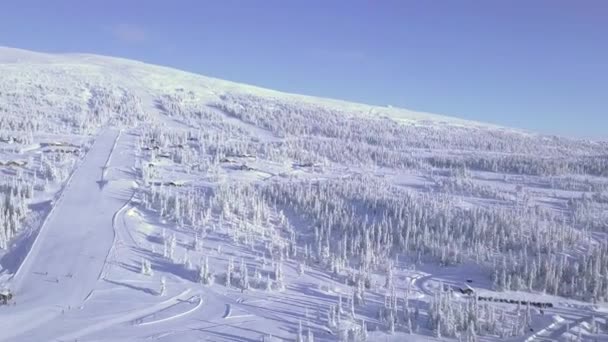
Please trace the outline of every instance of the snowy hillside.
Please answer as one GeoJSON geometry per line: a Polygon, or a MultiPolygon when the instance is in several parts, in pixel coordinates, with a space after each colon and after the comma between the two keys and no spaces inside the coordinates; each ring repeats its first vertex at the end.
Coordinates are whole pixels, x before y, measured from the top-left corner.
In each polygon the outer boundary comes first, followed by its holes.
{"type": "Polygon", "coordinates": [[[0,341],[392,341],[417,340],[608,341],[608,143],[548,136],[431,114],[282,93],[123,59],[89,55],[51,55],[0,47],[0,341]]]}

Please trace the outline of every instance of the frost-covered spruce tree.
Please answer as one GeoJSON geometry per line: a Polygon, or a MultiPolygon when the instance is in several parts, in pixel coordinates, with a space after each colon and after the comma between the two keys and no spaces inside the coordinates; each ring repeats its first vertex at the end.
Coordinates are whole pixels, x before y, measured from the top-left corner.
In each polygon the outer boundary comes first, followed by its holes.
{"type": "Polygon", "coordinates": [[[472,325],[469,325],[467,330],[465,334],[465,341],[468,342],[477,342],[477,334],[475,330],[474,325],[470,324],[472,325]]]}
{"type": "Polygon", "coordinates": [[[142,257],[141,270],[141,274],[149,276],[153,275],[153,273],[152,268],[150,263],[147,259],[143,258],[142,257]]]}
{"type": "Polygon", "coordinates": [[[160,280],[160,287],[159,294],[160,296],[164,296],[166,293],[166,279],[163,275],[160,280]]]}
{"type": "Polygon", "coordinates": [[[188,249],[185,249],[184,252],[183,261],[182,259],[182,264],[186,270],[190,270],[192,267],[192,266],[189,255],[188,249]]]}
{"type": "Polygon", "coordinates": [[[302,322],[300,321],[299,320],[298,330],[297,334],[296,339],[297,342],[305,342],[304,339],[302,326],[302,322]]]}
{"type": "Polygon", "coordinates": [[[213,279],[213,275],[209,269],[208,256],[205,256],[205,257],[201,259],[201,264],[199,268],[199,280],[202,284],[206,285],[210,285],[211,284],[213,279]]]}
{"type": "Polygon", "coordinates": [[[225,282],[225,286],[230,287],[232,283],[233,273],[234,268],[233,265],[233,260],[231,256],[228,261],[226,273],[225,282]]]}
{"type": "Polygon", "coordinates": [[[311,327],[308,327],[307,332],[307,337],[306,342],[314,342],[314,335],[310,328],[311,327]]]}
{"type": "Polygon", "coordinates": [[[385,283],[385,288],[389,290],[391,290],[393,287],[393,267],[391,263],[389,263],[389,264],[387,267],[385,283]]]}
{"type": "Polygon", "coordinates": [[[266,277],[266,279],[264,283],[265,285],[265,290],[269,292],[270,291],[272,290],[272,281],[269,274],[267,274],[266,277]]]}
{"type": "Polygon", "coordinates": [[[163,256],[164,258],[168,258],[169,256],[169,242],[167,240],[163,240],[163,256]]]}
{"type": "Polygon", "coordinates": [[[192,243],[192,247],[191,247],[193,251],[200,251],[201,249],[200,243],[198,235],[198,233],[195,233],[194,235],[194,239],[192,243]]]}
{"type": "Polygon", "coordinates": [[[411,334],[415,331],[413,331],[412,323],[412,319],[411,315],[408,314],[406,317],[406,328],[408,333],[411,334]]]}
{"type": "Polygon", "coordinates": [[[206,259],[205,262],[202,258],[198,268],[199,272],[198,273],[199,282],[202,284],[206,284],[207,273],[208,269],[207,270],[206,259]]]}
{"type": "Polygon", "coordinates": [[[275,263],[275,274],[276,286],[278,290],[280,290],[284,289],[284,281],[282,267],[282,261],[280,260],[275,263]]]}
{"type": "Polygon", "coordinates": [[[177,239],[175,233],[173,233],[170,238],[168,244],[168,256],[170,260],[175,261],[175,252],[177,244],[177,239]]]}
{"type": "Polygon", "coordinates": [[[336,327],[335,312],[335,307],[332,305],[330,305],[327,312],[327,324],[330,329],[334,329],[336,327]]]}
{"type": "Polygon", "coordinates": [[[387,316],[388,324],[388,331],[390,334],[394,334],[395,332],[395,316],[394,311],[393,309],[389,309],[388,312],[388,318],[387,316]]]}
{"type": "Polygon", "coordinates": [[[239,271],[241,279],[241,290],[245,290],[249,289],[250,285],[249,280],[248,269],[244,261],[244,259],[241,259],[240,269],[239,271]]]}
{"type": "MultiPolygon", "coordinates": [[[[0,228],[0,249],[2,249],[6,250],[8,245],[8,239],[5,228],[0,228]]],[[[3,226],[3,218],[1,212],[0,215],[0,222],[3,226]]]]}
{"type": "Polygon", "coordinates": [[[368,334],[366,322],[367,321],[363,320],[361,322],[360,334],[359,338],[361,342],[366,342],[368,339],[368,334]]]}

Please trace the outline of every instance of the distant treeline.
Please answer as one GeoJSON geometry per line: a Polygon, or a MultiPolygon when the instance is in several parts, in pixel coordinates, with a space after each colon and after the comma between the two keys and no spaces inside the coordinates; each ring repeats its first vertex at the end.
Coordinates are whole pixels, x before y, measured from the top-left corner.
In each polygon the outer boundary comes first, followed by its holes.
{"type": "Polygon", "coordinates": [[[478,300],[483,301],[499,302],[502,303],[515,304],[528,305],[539,308],[552,308],[554,304],[550,303],[538,302],[533,302],[521,300],[510,299],[500,298],[489,297],[477,296],[478,300]]]}

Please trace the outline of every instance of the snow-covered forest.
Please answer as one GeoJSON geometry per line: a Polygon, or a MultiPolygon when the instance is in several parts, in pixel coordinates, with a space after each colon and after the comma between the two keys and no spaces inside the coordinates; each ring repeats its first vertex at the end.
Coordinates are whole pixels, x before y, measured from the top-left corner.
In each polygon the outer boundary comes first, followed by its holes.
{"type": "Polygon", "coordinates": [[[0,282],[15,293],[15,305],[0,306],[2,340],[53,336],[59,339],[132,340],[294,341],[459,340],[607,340],[608,324],[608,142],[550,136],[440,116],[279,93],[129,61],[93,56],[50,56],[0,48],[0,270],[0,282]],[[39,310],[47,312],[28,326],[15,328],[39,310]],[[85,256],[91,258],[91,264],[76,262],[85,256]]]}

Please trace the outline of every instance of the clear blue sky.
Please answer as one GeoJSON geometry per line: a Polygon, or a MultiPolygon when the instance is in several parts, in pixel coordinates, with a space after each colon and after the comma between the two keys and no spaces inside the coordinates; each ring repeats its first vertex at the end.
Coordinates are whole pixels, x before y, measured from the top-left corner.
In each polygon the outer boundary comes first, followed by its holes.
{"type": "Polygon", "coordinates": [[[390,105],[572,136],[608,137],[608,0],[495,0],[431,1],[336,0],[210,1],[198,0],[147,1],[21,0],[3,2],[0,8],[0,45],[50,52],[86,52],[118,56],[171,66],[211,76],[292,92],[330,97],[382,105],[390,105]]]}

